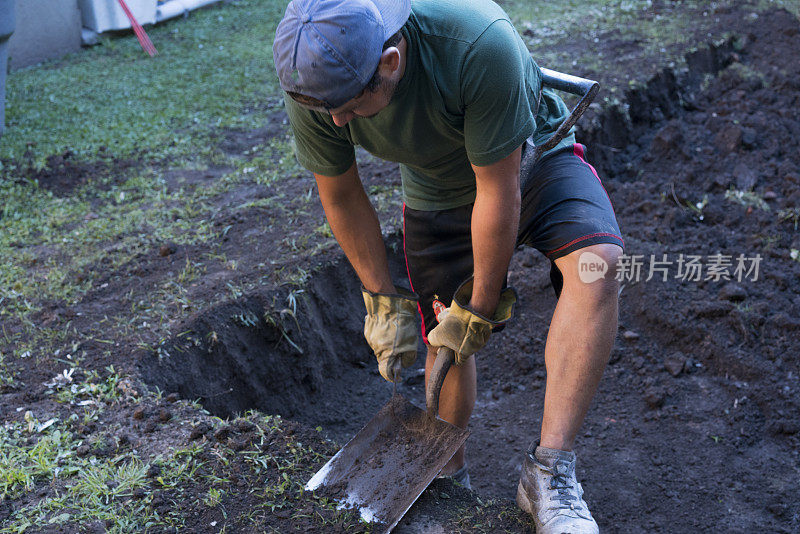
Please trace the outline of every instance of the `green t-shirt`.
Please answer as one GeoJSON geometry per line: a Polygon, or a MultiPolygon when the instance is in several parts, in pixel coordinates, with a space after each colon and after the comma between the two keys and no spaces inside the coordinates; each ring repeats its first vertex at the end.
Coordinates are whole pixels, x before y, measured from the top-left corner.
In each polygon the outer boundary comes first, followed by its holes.
{"type": "MultiPolygon", "coordinates": [[[[476,0],[465,3],[453,0],[413,0],[410,18],[401,30],[409,46],[404,74],[389,105],[372,118],[356,117],[343,127],[337,127],[328,114],[304,109],[286,95],[286,108],[295,136],[296,153],[299,163],[312,172],[328,176],[336,176],[346,171],[354,161],[354,146],[359,145],[374,156],[399,163],[405,202],[410,208],[420,210],[443,210],[469,204],[475,200],[475,176],[471,165],[484,166],[497,162],[510,154],[531,136],[537,145],[548,139],[569,113],[563,101],[548,88],[543,91],[537,108],[541,87],[541,73],[505,12],[496,4],[487,0],[476,0]]],[[[576,141],[569,135],[554,150],[576,141]]]]}

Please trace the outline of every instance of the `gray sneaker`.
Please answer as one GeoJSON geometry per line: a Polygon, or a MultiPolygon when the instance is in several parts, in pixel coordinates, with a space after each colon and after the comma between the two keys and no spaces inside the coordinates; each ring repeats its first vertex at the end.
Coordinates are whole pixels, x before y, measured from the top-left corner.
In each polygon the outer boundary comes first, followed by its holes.
{"type": "Polygon", "coordinates": [[[599,529],[582,497],[583,491],[575,476],[576,455],[572,452],[561,451],[539,447],[536,442],[527,453],[522,467],[522,471],[517,493],[516,501],[520,508],[532,516],[535,522],[537,534],[599,534],[599,529]]]}

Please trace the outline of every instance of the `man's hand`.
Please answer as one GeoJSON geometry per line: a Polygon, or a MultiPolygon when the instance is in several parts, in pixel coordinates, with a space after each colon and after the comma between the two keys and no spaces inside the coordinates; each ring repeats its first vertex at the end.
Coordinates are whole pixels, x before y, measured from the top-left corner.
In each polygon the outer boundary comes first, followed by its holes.
{"type": "Polygon", "coordinates": [[[401,369],[413,365],[417,357],[418,331],[416,320],[418,296],[399,287],[396,294],[386,294],[374,293],[362,288],[367,314],[365,318],[364,334],[378,361],[379,372],[387,381],[396,382],[401,379],[401,369]]]}
{"type": "Polygon", "coordinates": [[[452,303],[439,323],[428,335],[428,341],[433,346],[445,346],[455,351],[456,355],[455,364],[459,365],[467,361],[471,355],[483,348],[488,341],[492,328],[504,323],[512,317],[514,305],[516,301],[516,292],[511,288],[506,288],[501,292],[498,304],[490,319],[476,312],[469,304],[472,297],[474,280],[470,278],[457,289],[452,303]]]}

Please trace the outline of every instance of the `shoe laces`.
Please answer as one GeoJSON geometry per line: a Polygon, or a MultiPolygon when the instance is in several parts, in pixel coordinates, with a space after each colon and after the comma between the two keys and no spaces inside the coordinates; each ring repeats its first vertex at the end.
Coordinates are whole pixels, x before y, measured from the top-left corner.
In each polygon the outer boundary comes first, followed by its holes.
{"type": "Polygon", "coordinates": [[[581,507],[579,498],[574,490],[570,474],[569,462],[558,459],[551,468],[544,468],[551,476],[549,484],[551,490],[555,490],[556,494],[550,497],[550,501],[558,501],[558,505],[550,507],[557,509],[579,510],[581,507]]]}

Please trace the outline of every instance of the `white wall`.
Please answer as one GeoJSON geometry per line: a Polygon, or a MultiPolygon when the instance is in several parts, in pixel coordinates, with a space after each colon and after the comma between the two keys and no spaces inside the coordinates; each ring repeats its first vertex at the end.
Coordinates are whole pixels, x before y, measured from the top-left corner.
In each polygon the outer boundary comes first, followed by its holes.
{"type": "Polygon", "coordinates": [[[8,43],[9,66],[12,70],[35,64],[44,60],[59,57],[67,53],[79,50],[81,45],[81,19],[76,0],[16,0],[16,28],[8,43]]]}

